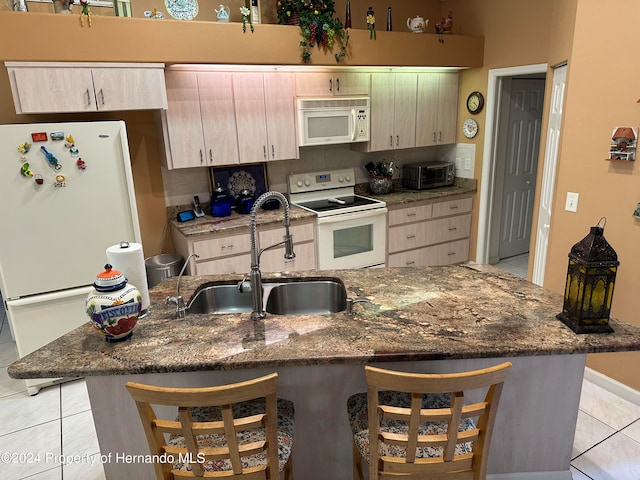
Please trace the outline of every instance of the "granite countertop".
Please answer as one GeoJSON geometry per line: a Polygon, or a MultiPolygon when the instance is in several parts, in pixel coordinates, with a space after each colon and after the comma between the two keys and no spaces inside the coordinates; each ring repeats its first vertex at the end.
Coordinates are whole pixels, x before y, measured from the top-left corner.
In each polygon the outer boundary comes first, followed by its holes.
{"type": "MultiPolygon", "coordinates": [[[[87,323],[9,366],[8,373],[12,378],[30,378],[153,373],[327,364],[359,364],[376,361],[408,361],[553,355],[640,350],[640,329],[613,318],[609,321],[615,333],[577,335],[554,316],[562,310],[562,297],[493,267],[481,265],[458,265],[443,267],[366,269],[264,275],[264,281],[297,278],[337,277],[342,279],[351,298],[367,298],[371,303],[356,303],[353,317],[342,313],[323,315],[287,316],[270,315],[263,321],[253,322],[249,314],[203,315],[190,314],[183,320],[175,319],[175,307],[164,305],[165,295],[175,294],[175,281],[167,281],[150,290],[152,304],[146,317],[139,320],[131,339],[121,343],[109,344],[87,323]]],[[[225,275],[212,277],[184,277],[182,282],[184,298],[190,298],[196,288],[206,282],[238,282],[240,275],[225,275]]]]}
{"type": "MultiPolygon", "coordinates": [[[[420,191],[399,189],[389,194],[383,195],[375,195],[368,191],[368,184],[361,184],[356,186],[356,193],[385,201],[388,207],[403,204],[428,200],[432,200],[452,196],[475,193],[477,189],[477,181],[470,179],[456,178],[456,183],[452,186],[420,191]]],[[[238,214],[234,210],[229,217],[213,217],[209,215],[185,222],[177,222],[175,212],[182,210],[189,209],[191,206],[181,206],[172,208],[169,214],[173,227],[186,236],[190,236],[214,233],[231,234],[238,230],[248,229],[250,224],[249,215],[238,214]]],[[[275,210],[261,210],[256,219],[258,225],[275,224],[282,224],[283,210],[280,208],[275,210]]],[[[316,218],[314,213],[293,205],[290,208],[290,218],[292,222],[309,220],[316,218]]],[[[208,204],[203,203],[206,212],[208,204]]]]}

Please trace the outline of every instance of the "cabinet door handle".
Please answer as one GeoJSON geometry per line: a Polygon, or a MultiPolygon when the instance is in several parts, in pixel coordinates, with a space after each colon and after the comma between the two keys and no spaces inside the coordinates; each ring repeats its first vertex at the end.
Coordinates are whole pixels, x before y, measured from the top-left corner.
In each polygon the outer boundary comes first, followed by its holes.
{"type": "Polygon", "coordinates": [[[104,107],[105,104],[104,95],[103,89],[100,89],[99,96],[100,94],[101,103],[104,107]]]}
{"type": "Polygon", "coordinates": [[[396,138],[396,146],[399,146],[399,135],[397,135],[396,138]]]}
{"type": "Polygon", "coordinates": [[[333,80],[331,79],[329,79],[329,91],[332,92],[333,92],[333,80]]]}
{"type": "Polygon", "coordinates": [[[393,145],[393,137],[391,134],[390,139],[390,141],[389,146],[392,147],[393,145]]]}
{"type": "Polygon", "coordinates": [[[86,90],[87,104],[88,107],[91,106],[91,99],[89,89],[86,89],[86,90]]]}
{"type": "Polygon", "coordinates": [[[275,157],[275,151],[273,143],[271,146],[271,154],[273,160],[275,157]]]}
{"type": "Polygon", "coordinates": [[[433,133],[433,143],[437,143],[436,134],[435,130],[433,133]]]}
{"type": "Polygon", "coordinates": [[[336,80],[336,91],[339,92],[340,92],[340,82],[339,78],[337,79],[336,80]]]}
{"type": "Polygon", "coordinates": [[[200,154],[200,162],[202,163],[204,162],[203,153],[202,149],[201,148],[199,152],[200,154]]]}
{"type": "Polygon", "coordinates": [[[438,140],[440,144],[442,141],[442,133],[443,132],[439,131],[439,138],[438,140]]]}
{"type": "Polygon", "coordinates": [[[213,164],[212,151],[212,149],[209,149],[209,153],[210,163],[213,164]]]}
{"type": "Polygon", "coordinates": [[[263,157],[266,161],[267,157],[267,149],[266,145],[263,145],[263,157]]]}

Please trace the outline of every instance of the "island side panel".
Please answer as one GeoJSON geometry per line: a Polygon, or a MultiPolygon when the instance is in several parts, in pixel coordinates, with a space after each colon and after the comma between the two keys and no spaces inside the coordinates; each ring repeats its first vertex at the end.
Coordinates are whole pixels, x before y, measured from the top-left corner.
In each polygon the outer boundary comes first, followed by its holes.
{"type": "MultiPolygon", "coordinates": [[[[353,393],[365,391],[363,365],[310,365],[306,366],[246,370],[214,371],[98,377],[88,376],[86,381],[102,456],[112,459],[104,467],[107,479],[135,478],[153,480],[153,468],[148,464],[128,461],[126,455],[147,455],[149,451],[135,406],[124,386],[129,381],[176,387],[215,385],[240,381],[277,371],[279,375],[278,394],[295,402],[296,424],[293,457],[294,477],[309,480],[342,480],[351,476],[351,435],[346,412],[346,400],[353,393]]],[[[415,362],[377,362],[376,366],[406,371],[442,373],[482,368],[509,360],[514,366],[505,384],[493,437],[488,473],[534,472],[527,479],[549,478],[545,472],[568,472],[586,355],[558,355],[548,356],[415,362]]]]}

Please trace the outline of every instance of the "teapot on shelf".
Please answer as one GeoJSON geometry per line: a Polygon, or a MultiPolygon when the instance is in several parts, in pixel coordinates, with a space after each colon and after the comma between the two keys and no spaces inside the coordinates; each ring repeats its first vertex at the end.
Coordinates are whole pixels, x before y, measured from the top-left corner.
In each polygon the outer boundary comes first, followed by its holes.
{"type": "Polygon", "coordinates": [[[415,16],[417,17],[407,19],[407,26],[410,31],[414,33],[423,33],[426,31],[428,20],[422,19],[424,18],[420,16],[415,16]]]}
{"type": "Polygon", "coordinates": [[[219,9],[215,9],[217,21],[220,22],[228,22],[229,20],[230,12],[229,7],[225,6],[227,5],[220,4],[219,9]]]}

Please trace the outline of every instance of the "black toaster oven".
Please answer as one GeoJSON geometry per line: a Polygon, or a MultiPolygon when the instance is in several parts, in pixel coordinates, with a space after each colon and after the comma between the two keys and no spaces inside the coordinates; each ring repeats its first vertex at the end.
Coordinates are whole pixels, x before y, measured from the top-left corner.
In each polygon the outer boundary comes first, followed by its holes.
{"type": "Polygon", "coordinates": [[[423,162],[419,163],[407,164],[402,167],[402,184],[403,188],[419,190],[453,185],[455,180],[455,164],[451,162],[423,162]]]}

